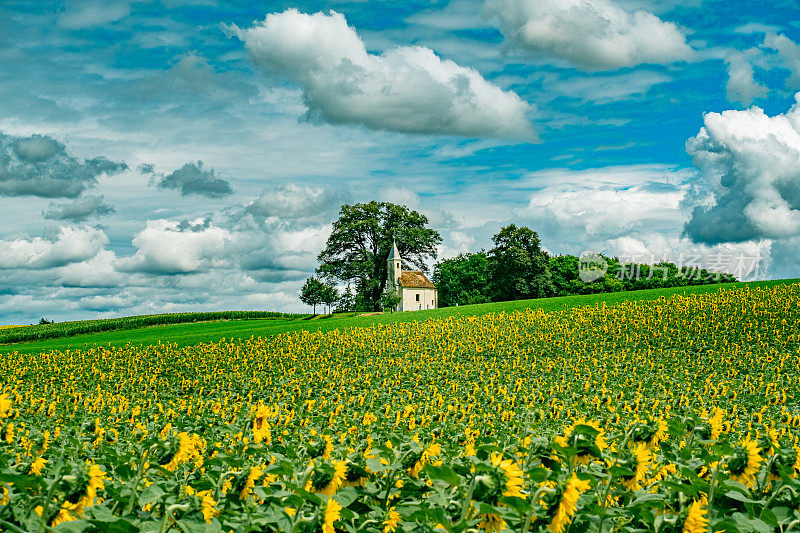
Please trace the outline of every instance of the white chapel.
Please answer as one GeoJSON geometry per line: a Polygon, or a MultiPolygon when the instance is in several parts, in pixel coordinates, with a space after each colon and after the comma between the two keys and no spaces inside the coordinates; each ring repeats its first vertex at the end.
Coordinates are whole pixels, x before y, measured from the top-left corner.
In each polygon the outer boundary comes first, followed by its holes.
{"type": "Polygon", "coordinates": [[[401,257],[395,242],[388,260],[388,270],[387,293],[401,297],[396,310],[403,311],[434,309],[438,308],[438,291],[434,284],[420,271],[402,271],[401,257]]]}

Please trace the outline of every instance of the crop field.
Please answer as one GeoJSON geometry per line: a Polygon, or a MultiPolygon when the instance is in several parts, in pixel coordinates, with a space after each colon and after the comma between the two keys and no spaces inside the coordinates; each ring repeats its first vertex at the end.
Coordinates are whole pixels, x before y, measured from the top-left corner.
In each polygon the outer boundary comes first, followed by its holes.
{"type": "Polygon", "coordinates": [[[266,336],[300,330],[322,331],[442,318],[539,309],[546,311],[557,311],[575,307],[650,300],[677,295],[703,294],[743,287],[769,287],[799,282],[800,280],[772,280],[753,282],[741,282],[556,297],[469,305],[408,313],[394,313],[357,317],[355,313],[311,316],[264,312],[227,312],[154,315],[27,326],[14,330],[0,332],[0,352],[18,351],[22,353],[37,354],[41,351],[87,349],[97,346],[124,346],[128,344],[153,344],[161,342],[175,343],[182,347],[204,342],[216,342],[223,338],[234,339],[266,336]]]}
{"type": "Polygon", "coordinates": [[[784,532],[800,530],[800,400],[797,393],[800,385],[800,284],[774,284],[559,310],[529,309],[324,331],[295,330],[268,337],[180,346],[170,343],[57,351],[34,356],[17,352],[0,353],[0,528],[9,531],[272,531],[317,532],[535,531],[784,532]]]}

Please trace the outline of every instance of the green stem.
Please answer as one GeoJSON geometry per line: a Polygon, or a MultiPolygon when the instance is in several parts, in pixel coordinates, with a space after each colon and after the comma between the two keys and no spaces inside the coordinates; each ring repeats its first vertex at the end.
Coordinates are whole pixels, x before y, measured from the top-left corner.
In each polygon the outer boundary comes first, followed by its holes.
{"type": "Polygon", "coordinates": [[[769,508],[779,494],[786,489],[792,492],[796,498],[797,494],[791,486],[787,485],[783,485],[775,491],[767,502],[764,508],[769,508]]]}
{"type": "MultiPolygon", "coordinates": [[[[530,499],[531,507],[535,508],[538,504],[541,494],[547,492],[555,492],[554,490],[547,487],[541,487],[534,493],[530,499]]],[[[524,521],[525,520],[523,528],[521,533],[528,533],[533,517],[533,509],[525,515],[524,521]]]]}
{"type": "Polygon", "coordinates": [[[140,462],[138,466],[136,477],[135,477],[128,503],[126,506],[124,514],[127,515],[131,513],[135,504],[136,491],[141,480],[144,470],[144,466],[146,462],[146,458],[150,450],[148,449],[143,452],[140,462]]]}
{"type": "MultiPolygon", "coordinates": [[[[609,466],[609,469],[615,465],[617,461],[620,452],[625,449],[627,443],[635,428],[635,426],[629,429],[624,438],[612,462],[609,466]]],[[[607,502],[608,493],[611,484],[613,480],[613,475],[609,472],[609,476],[608,481],[604,487],[603,493],[601,498],[598,503],[604,510],[607,506],[606,502],[607,502]]]]}
{"type": "Polygon", "coordinates": [[[4,520],[0,520],[0,525],[2,525],[7,528],[11,531],[13,531],[17,533],[28,533],[26,532],[15,525],[4,520]]]}
{"type": "Polygon", "coordinates": [[[176,508],[185,511],[189,509],[189,504],[174,503],[168,507],[164,511],[164,516],[161,520],[161,528],[158,532],[163,533],[172,528],[172,523],[176,524],[181,531],[186,531],[178,522],[175,518],[174,512],[176,508]],[[169,527],[166,527],[167,523],[167,518],[171,518],[173,522],[169,524],[169,527]]]}
{"type": "Polygon", "coordinates": [[[56,467],[53,481],[50,486],[46,495],[40,520],[40,525],[38,530],[40,533],[49,529],[46,523],[52,501],[54,491],[60,480],[60,476],[63,466],[63,462],[60,460],[56,467]]]}
{"type": "Polygon", "coordinates": [[[475,483],[475,478],[473,478],[469,486],[463,503],[460,517],[460,521],[465,520],[468,512],[471,505],[471,500],[474,489],[475,483]]]}
{"type": "Polygon", "coordinates": [[[408,451],[399,458],[397,465],[389,472],[387,484],[386,491],[382,500],[382,509],[386,511],[389,496],[394,480],[394,476],[399,469],[410,452],[408,451]]]}
{"type": "Polygon", "coordinates": [[[720,467],[722,460],[716,466],[712,475],[712,478],[710,482],[709,492],[708,499],[708,503],[707,503],[709,514],[710,514],[714,497],[714,491],[720,467]]]}

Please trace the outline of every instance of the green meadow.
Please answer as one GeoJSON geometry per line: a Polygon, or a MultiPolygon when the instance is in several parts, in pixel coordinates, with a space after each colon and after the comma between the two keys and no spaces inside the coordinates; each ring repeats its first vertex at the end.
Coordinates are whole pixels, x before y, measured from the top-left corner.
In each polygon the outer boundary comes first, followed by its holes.
{"type": "Polygon", "coordinates": [[[297,330],[326,331],[400,322],[419,321],[457,316],[510,312],[526,309],[541,309],[545,311],[554,311],[583,306],[612,305],[620,302],[653,300],[678,294],[698,294],[725,290],[745,286],[770,286],[800,282],[800,279],[729,283],[723,284],[558,297],[471,305],[423,311],[370,315],[357,315],[353,313],[329,315],[287,315],[280,317],[250,319],[222,320],[152,326],[62,337],[36,341],[5,344],[0,344],[0,353],[17,351],[21,353],[38,353],[44,351],[85,349],[97,346],[145,345],[163,343],[172,343],[183,346],[224,339],[246,339],[252,337],[264,337],[297,330]]]}

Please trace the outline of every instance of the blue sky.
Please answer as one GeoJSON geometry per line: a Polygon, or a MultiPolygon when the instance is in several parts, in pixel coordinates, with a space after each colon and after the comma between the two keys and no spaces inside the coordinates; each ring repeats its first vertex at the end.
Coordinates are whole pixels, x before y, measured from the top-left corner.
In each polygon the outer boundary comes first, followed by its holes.
{"type": "Polygon", "coordinates": [[[758,257],[758,268],[747,277],[800,277],[800,111],[793,106],[800,86],[800,10],[790,1],[762,5],[746,2],[611,0],[458,0],[434,2],[125,2],[87,0],[75,2],[2,2],[0,14],[0,324],[28,323],[43,315],[55,320],[204,309],[303,309],[296,293],[314,266],[341,203],[385,199],[423,211],[443,236],[440,257],[489,247],[491,235],[510,222],[532,226],[552,253],[599,251],[641,261],[664,258],[732,269],[758,257]]]}

